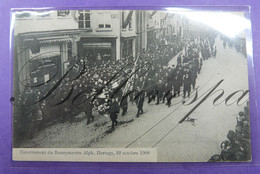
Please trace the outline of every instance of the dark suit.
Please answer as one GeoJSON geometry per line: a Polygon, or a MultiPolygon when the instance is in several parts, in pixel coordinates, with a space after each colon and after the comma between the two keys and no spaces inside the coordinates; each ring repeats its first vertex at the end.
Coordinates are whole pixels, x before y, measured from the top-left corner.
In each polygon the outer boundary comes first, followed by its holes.
{"type": "Polygon", "coordinates": [[[139,117],[139,115],[143,113],[143,106],[145,94],[145,91],[143,90],[139,92],[137,98],[137,109],[138,107],[137,115],[135,116],[139,117]]]}
{"type": "Polygon", "coordinates": [[[112,130],[114,127],[118,122],[117,123],[118,114],[120,110],[120,109],[119,105],[117,101],[115,101],[111,103],[109,111],[110,115],[110,118],[112,122],[112,130]]]}
{"type": "Polygon", "coordinates": [[[93,121],[94,121],[94,117],[92,113],[93,111],[93,107],[92,103],[88,100],[86,103],[85,108],[85,113],[87,117],[87,124],[88,124],[93,121]]]}
{"type": "Polygon", "coordinates": [[[127,113],[128,105],[128,96],[123,96],[121,100],[120,106],[122,109],[123,110],[122,115],[123,116],[127,113]]]}
{"type": "Polygon", "coordinates": [[[183,80],[183,75],[181,71],[178,71],[177,70],[176,75],[174,82],[174,96],[178,95],[176,94],[180,95],[180,87],[182,86],[183,80]]]}
{"type": "Polygon", "coordinates": [[[188,92],[188,98],[190,96],[191,88],[191,73],[190,72],[186,72],[184,75],[183,84],[184,82],[184,92],[183,90],[184,94],[184,98],[186,96],[186,92],[188,92]]]}

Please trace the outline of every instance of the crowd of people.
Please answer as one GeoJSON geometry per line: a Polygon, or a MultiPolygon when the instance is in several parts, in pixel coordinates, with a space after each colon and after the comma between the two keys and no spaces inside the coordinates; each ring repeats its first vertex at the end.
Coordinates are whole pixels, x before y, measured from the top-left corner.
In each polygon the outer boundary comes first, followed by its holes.
{"type": "MultiPolygon", "coordinates": [[[[185,43],[186,42],[181,43],[182,47],[178,50],[177,63],[176,65],[168,66],[168,62],[175,56],[176,56],[171,48],[171,44],[167,45],[162,45],[158,46],[156,50],[152,49],[146,51],[139,55],[137,66],[139,68],[133,76],[132,87],[126,90],[125,94],[130,94],[125,96],[123,90],[118,97],[118,102],[117,113],[119,113],[119,108],[121,107],[123,111],[122,116],[126,114],[127,110],[128,100],[129,95],[129,101],[136,104],[137,110],[136,117],[139,117],[143,112],[143,105],[147,97],[147,103],[155,102],[156,105],[163,103],[170,107],[171,105],[171,100],[175,97],[180,96],[181,90],[183,88],[183,97],[189,97],[192,89],[195,89],[197,76],[200,72],[202,65],[203,60],[207,59],[210,57],[214,56],[214,52],[209,45],[214,45],[214,39],[210,39],[207,37],[201,37],[199,42],[194,40],[196,39],[191,39],[185,43]],[[204,58],[199,56],[202,49],[206,50],[208,54],[204,58]],[[131,89],[136,89],[132,92],[131,89]],[[183,50],[185,46],[185,51],[183,50]]],[[[112,122],[112,127],[113,129],[116,121],[115,113],[111,112],[114,114],[110,115],[112,122]]]]}
{"type": "Polygon", "coordinates": [[[249,104],[248,101],[246,106],[245,106],[243,111],[239,112],[236,118],[237,118],[237,122],[235,130],[236,131],[230,130],[227,135],[227,140],[223,141],[220,146],[221,150],[221,152],[222,153],[213,155],[209,160],[209,162],[213,162],[234,161],[248,161],[251,159],[251,155],[250,130],[250,123],[249,108],[249,104]]]}
{"type": "Polygon", "coordinates": [[[67,73],[64,75],[62,80],[58,79],[53,80],[34,89],[29,85],[25,87],[24,92],[19,95],[17,103],[37,103],[26,107],[16,107],[14,113],[15,128],[14,133],[22,137],[27,136],[31,137],[35,131],[52,120],[70,121],[81,112],[84,112],[87,118],[87,125],[95,120],[93,109],[102,115],[108,115],[112,122],[112,130],[117,124],[117,119],[121,109],[122,111],[122,116],[126,115],[129,103],[135,104],[137,108],[136,117],[139,117],[143,112],[143,105],[146,99],[148,103],[155,102],[155,104],[165,103],[169,108],[171,105],[171,100],[175,97],[179,97],[183,91],[183,97],[189,97],[192,90],[196,88],[196,79],[202,68],[203,61],[216,56],[215,39],[216,35],[203,35],[191,37],[190,39],[177,42],[157,45],[138,54],[135,58],[132,56],[125,57],[118,60],[105,60],[99,59],[89,62],[86,58],[72,57],[70,60],[70,64],[67,68],[67,73]],[[176,65],[168,65],[169,61],[177,54],[177,61],[176,65]]]}
{"type": "Polygon", "coordinates": [[[245,38],[241,38],[237,37],[232,39],[232,38],[227,37],[223,36],[221,36],[221,38],[223,41],[223,48],[235,48],[237,52],[238,52],[242,53],[245,57],[247,56],[246,45],[246,40],[245,38]]]}

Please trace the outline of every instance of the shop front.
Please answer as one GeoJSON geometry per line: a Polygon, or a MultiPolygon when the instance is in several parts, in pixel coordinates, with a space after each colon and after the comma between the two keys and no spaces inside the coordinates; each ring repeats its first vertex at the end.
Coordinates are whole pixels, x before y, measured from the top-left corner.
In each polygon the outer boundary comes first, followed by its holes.
{"type": "Polygon", "coordinates": [[[121,38],[121,49],[122,57],[125,58],[130,56],[132,56],[130,57],[135,56],[134,47],[135,47],[134,42],[134,38],[121,38]]]}
{"type": "Polygon", "coordinates": [[[94,62],[103,61],[116,60],[116,38],[90,38],[85,37],[81,38],[77,45],[78,49],[78,55],[82,58],[87,62],[94,62]]]}
{"type": "Polygon", "coordinates": [[[68,47],[69,43],[75,43],[75,35],[68,35],[67,30],[66,33],[58,32],[54,32],[50,33],[46,32],[36,32],[19,34],[19,35],[15,37],[14,67],[14,72],[19,78],[14,81],[14,84],[18,87],[15,91],[19,92],[23,91],[24,87],[29,84],[32,86],[36,86],[39,84],[45,83],[53,79],[60,79],[64,73],[64,62],[67,62],[69,54],[71,51],[68,47]]]}

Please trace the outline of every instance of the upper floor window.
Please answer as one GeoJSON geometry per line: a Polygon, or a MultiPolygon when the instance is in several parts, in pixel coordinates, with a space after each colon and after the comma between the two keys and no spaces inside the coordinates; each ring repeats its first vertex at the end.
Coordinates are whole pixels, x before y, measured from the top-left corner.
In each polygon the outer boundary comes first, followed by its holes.
{"type": "Polygon", "coordinates": [[[111,20],[110,13],[108,12],[101,12],[100,14],[99,12],[99,17],[98,22],[99,20],[98,28],[111,28],[111,20]]]}
{"type": "Polygon", "coordinates": [[[18,18],[24,18],[31,17],[31,13],[29,12],[15,12],[15,17],[18,18]]]}
{"type": "Polygon", "coordinates": [[[70,10],[58,10],[57,12],[57,16],[60,17],[65,17],[69,15],[70,14],[70,10]]]}
{"type": "Polygon", "coordinates": [[[50,17],[51,11],[37,11],[37,17],[50,17]]]}
{"type": "Polygon", "coordinates": [[[90,28],[90,10],[79,10],[78,13],[79,13],[78,22],[78,27],[81,28],[90,28]]]}

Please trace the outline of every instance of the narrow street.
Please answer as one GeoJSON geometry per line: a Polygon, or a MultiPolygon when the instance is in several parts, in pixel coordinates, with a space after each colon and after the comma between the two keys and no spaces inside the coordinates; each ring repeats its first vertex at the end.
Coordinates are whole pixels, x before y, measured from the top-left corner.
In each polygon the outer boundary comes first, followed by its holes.
{"type": "MultiPolygon", "coordinates": [[[[200,98],[194,103],[188,106],[182,105],[182,97],[175,98],[171,101],[178,104],[169,108],[161,103],[159,106],[152,106],[144,105],[145,113],[139,118],[135,119],[134,123],[129,124],[127,127],[118,127],[116,131],[105,137],[102,141],[92,144],[91,147],[121,147],[134,148],[138,147],[142,148],[149,147],[153,147],[157,148],[158,154],[158,161],[172,161],[176,162],[189,161],[206,161],[214,154],[220,152],[220,143],[225,140],[228,130],[235,129],[236,121],[236,114],[245,107],[234,104],[228,107],[223,103],[217,106],[213,106],[213,100],[219,93],[209,98],[196,109],[189,117],[195,120],[194,124],[188,122],[178,123],[202,98],[200,98]]],[[[198,92],[198,96],[204,93],[223,79],[223,83],[216,89],[223,89],[226,94],[219,100],[223,100],[230,94],[238,90],[248,90],[247,83],[241,83],[241,81],[247,81],[247,59],[242,54],[238,53],[233,49],[228,48],[224,49],[218,36],[216,43],[218,52],[215,60],[214,57],[204,61],[201,73],[198,77],[197,82],[198,92]]],[[[194,92],[190,99],[195,94],[194,92]]],[[[237,99],[239,96],[233,98],[237,99]]]]}
{"type": "MultiPolygon", "coordinates": [[[[213,155],[220,152],[220,143],[227,139],[226,136],[229,130],[234,130],[236,123],[236,114],[243,109],[244,105],[238,106],[235,103],[227,107],[224,102],[217,106],[213,106],[213,100],[222,92],[219,91],[208,98],[195,109],[188,118],[190,121],[186,121],[179,123],[185,116],[190,111],[196,106],[215,85],[223,79],[224,81],[219,85],[215,91],[223,89],[225,94],[215,103],[218,103],[237,90],[248,90],[247,75],[247,60],[241,53],[237,53],[234,48],[223,48],[222,42],[218,36],[216,42],[217,52],[217,56],[204,61],[201,72],[198,76],[196,86],[198,93],[198,98],[193,104],[187,105],[193,100],[195,93],[195,89],[191,94],[190,98],[183,99],[182,96],[172,99],[172,106],[169,107],[164,104],[155,105],[155,103],[148,104],[145,99],[144,112],[139,118],[135,117],[137,109],[135,105],[130,103],[127,115],[123,117],[120,115],[118,119],[119,123],[113,132],[109,131],[111,127],[111,122],[109,117],[101,116],[97,116],[92,124],[86,125],[86,120],[73,123],[60,123],[49,127],[36,134],[33,138],[21,146],[24,147],[47,147],[49,148],[56,147],[105,148],[149,148],[157,148],[158,158],[159,162],[169,161],[176,162],[181,162],[188,161],[193,162],[206,161],[213,155]]],[[[241,93],[239,93],[231,98],[228,103],[232,103],[238,99],[241,93]]],[[[176,64],[176,57],[174,57],[169,64],[176,64]]]]}

